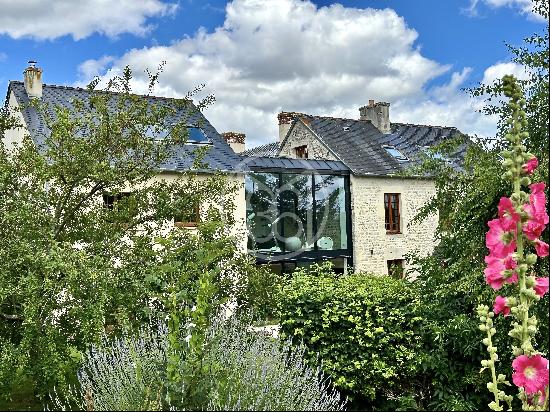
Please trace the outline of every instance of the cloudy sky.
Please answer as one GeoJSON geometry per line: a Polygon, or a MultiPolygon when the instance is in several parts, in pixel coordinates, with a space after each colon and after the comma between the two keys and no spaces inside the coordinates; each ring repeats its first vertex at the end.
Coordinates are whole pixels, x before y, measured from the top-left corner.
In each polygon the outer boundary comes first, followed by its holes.
{"type": "Polygon", "coordinates": [[[135,71],[135,91],[144,92],[147,67],[153,69],[162,61],[167,61],[155,95],[182,96],[200,84],[206,84],[204,94],[215,94],[216,103],[204,112],[219,132],[234,131],[247,133],[247,147],[274,141],[277,136],[276,114],[283,110],[352,118],[358,118],[358,108],[370,99],[391,102],[391,121],[454,126],[467,133],[490,136],[495,132],[495,120],[475,113],[482,103],[471,98],[461,89],[492,80],[507,73],[524,76],[520,68],[509,62],[510,57],[504,42],[519,45],[522,39],[543,29],[545,23],[531,13],[531,0],[343,0],[339,1],[267,0],[200,1],[189,0],[0,0],[0,93],[4,93],[10,80],[20,80],[28,59],[37,60],[44,71],[44,81],[49,84],[84,85],[95,76],[110,77],[129,64],[135,71]]]}

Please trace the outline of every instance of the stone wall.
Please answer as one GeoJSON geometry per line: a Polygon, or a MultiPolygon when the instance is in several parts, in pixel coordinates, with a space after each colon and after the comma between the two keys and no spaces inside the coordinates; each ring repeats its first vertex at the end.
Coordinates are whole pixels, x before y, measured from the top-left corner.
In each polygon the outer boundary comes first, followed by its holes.
{"type": "Polygon", "coordinates": [[[295,148],[301,146],[306,145],[308,149],[308,154],[310,159],[333,160],[338,160],[330,151],[301,121],[297,121],[290,132],[286,141],[281,149],[280,156],[291,158],[296,158],[295,148]]]}
{"type": "Polygon", "coordinates": [[[3,142],[6,148],[6,149],[10,150],[17,146],[21,145],[26,132],[26,126],[25,122],[18,105],[17,100],[13,92],[11,92],[8,101],[8,106],[14,111],[13,113],[23,127],[8,130],[4,132],[3,142]]]}
{"type": "MultiPolygon", "coordinates": [[[[424,204],[435,194],[435,187],[433,181],[417,179],[407,179],[396,177],[373,177],[351,176],[352,218],[352,226],[355,270],[364,271],[380,274],[388,274],[387,265],[387,260],[404,259],[404,254],[417,250],[424,256],[432,252],[435,245],[434,234],[439,217],[435,214],[418,224],[409,224],[413,218],[424,204]],[[401,227],[401,234],[386,234],[385,223],[384,193],[400,193],[401,227]]],[[[404,265],[407,276],[415,276],[414,268],[404,265]]]]}

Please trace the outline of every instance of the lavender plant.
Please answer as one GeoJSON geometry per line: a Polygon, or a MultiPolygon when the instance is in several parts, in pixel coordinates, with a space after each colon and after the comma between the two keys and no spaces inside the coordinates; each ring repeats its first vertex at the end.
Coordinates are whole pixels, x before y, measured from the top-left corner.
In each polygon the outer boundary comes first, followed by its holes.
{"type": "Polygon", "coordinates": [[[66,396],[54,396],[53,410],[204,410],[343,410],[346,403],[323,376],[319,368],[312,368],[306,364],[303,347],[295,347],[288,341],[282,342],[270,336],[252,331],[245,319],[234,316],[227,319],[219,315],[214,317],[204,334],[204,344],[199,369],[185,365],[189,361],[194,363],[198,360],[189,356],[185,349],[190,347],[190,340],[182,337],[181,346],[184,350],[180,364],[183,369],[195,371],[192,381],[196,391],[200,389],[201,395],[188,402],[186,380],[182,382],[178,396],[170,382],[167,371],[169,360],[170,335],[167,327],[162,324],[145,326],[135,337],[126,336],[112,340],[104,337],[99,345],[93,346],[84,354],[83,365],[78,374],[79,388],[75,388],[66,396]],[[203,404],[197,404],[196,399],[204,399],[203,404]]]}
{"type": "Polygon", "coordinates": [[[53,410],[97,410],[101,411],[128,410],[163,410],[168,405],[163,405],[163,398],[168,342],[167,338],[168,332],[166,325],[159,324],[142,328],[136,336],[125,336],[113,340],[104,335],[99,345],[93,345],[83,356],[82,366],[78,373],[79,387],[71,389],[61,397],[57,392],[53,398],[53,410]]]}
{"type": "Polygon", "coordinates": [[[218,383],[213,387],[207,407],[208,410],[297,410],[320,411],[344,410],[346,401],[341,399],[340,394],[330,386],[328,379],[323,376],[320,367],[313,368],[306,363],[304,346],[293,346],[289,340],[282,342],[266,334],[251,331],[247,323],[240,318],[234,317],[224,320],[218,317],[209,329],[206,339],[210,344],[204,362],[212,366],[212,376],[218,383]]]}

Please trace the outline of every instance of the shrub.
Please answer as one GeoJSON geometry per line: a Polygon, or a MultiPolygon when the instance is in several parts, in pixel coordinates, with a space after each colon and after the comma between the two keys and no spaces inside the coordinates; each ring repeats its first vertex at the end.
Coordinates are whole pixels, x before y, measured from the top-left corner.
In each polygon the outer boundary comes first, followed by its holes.
{"type": "Polygon", "coordinates": [[[340,394],[330,387],[329,382],[323,376],[320,368],[313,368],[306,364],[305,350],[303,346],[293,347],[289,340],[282,342],[260,332],[251,332],[247,323],[234,316],[226,321],[216,320],[207,337],[207,341],[211,342],[204,362],[208,365],[216,365],[211,376],[216,382],[213,386],[207,410],[302,410],[306,411],[343,410],[345,403],[341,401],[340,394]]]}
{"type": "Polygon", "coordinates": [[[322,368],[333,380],[336,386],[350,394],[355,400],[354,404],[363,407],[396,407],[395,400],[415,391],[415,376],[422,360],[422,344],[419,330],[422,326],[422,318],[417,316],[418,297],[405,281],[386,277],[378,277],[366,274],[352,274],[339,277],[329,273],[326,266],[315,266],[308,270],[302,269],[296,272],[283,289],[284,300],[281,305],[281,317],[282,337],[292,337],[294,341],[303,340],[312,359],[318,354],[322,363],[322,368]]]}
{"type": "MultiPolygon", "coordinates": [[[[55,396],[53,405],[56,409],[99,410],[282,410],[343,410],[345,402],[341,401],[339,393],[332,389],[319,370],[306,365],[303,347],[293,347],[289,341],[281,343],[277,340],[264,334],[250,331],[248,324],[236,316],[225,320],[218,315],[205,333],[205,345],[200,369],[188,368],[185,350],[182,356],[181,368],[193,370],[193,399],[187,398],[189,391],[184,387],[179,387],[179,394],[175,394],[167,381],[166,367],[168,362],[168,329],[163,325],[142,328],[137,336],[112,339],[104,338],[99,345],[93,346],[84,354],[83,365],[78,374],[79,388],[74,390],[67,396],[55,396]]],[[[183,336],[182,343],[186,347],[183,336]]]]}

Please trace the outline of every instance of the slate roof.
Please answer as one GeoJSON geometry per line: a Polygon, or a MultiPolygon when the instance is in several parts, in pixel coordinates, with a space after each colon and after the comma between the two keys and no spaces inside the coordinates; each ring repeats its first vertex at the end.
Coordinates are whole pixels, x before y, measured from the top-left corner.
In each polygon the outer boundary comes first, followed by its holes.
{"type": "MultiPolygon", "coordinates": [[[[329,149],[334,155],[352,170],[353,174],[360,175],[390,175],[395,174],[417,163],[421,159],[424,148],[441,142],[460,133],[457,128],[399,123],[391,123],[391,133],[387,134],[381,133],[369,120],[361,120],[314,116],[300,113],[293,122],[294,126],[298,120],[303,122],[329,149]],[[385,145],[394,147],[408,158],[409,162],[399,162],[384,149],[385,145]]],[[[467,146],[463,144],[452,157],[460,158],[467,146]]],[[[290,133],[291,128],[281,146],[284,145],[290,133]]]]}
{"type": "Polygon", "coordinates": [[[255,147],[244,151],[240,153],[241,156],[264,157],[272,157],[277,156],[280,148],[280,142],[274,142],[255,147]]]}
{"type": "MultiPolygon", "coordinates": [[[[187,123],[191,126],[197,126],[202,129],[211,143],[210,148],[203,159],[209,170],[238,171],[242,160],[231,148],[204,116],[190,101],[189,108],[178,109],[178,111],[169,122],[174,123],[183,118],[188,117],[187,123]]],[[[33,108],[27,106],[29,99],[22,81],[10,81],[8,89],[8,96],[13,92],[20,106],[23,107],[22,114],[31,136],[37,145],[43,144],[48,131],[38,112],[33,108]]],[[[44,84],[41,101],[47,104],[52,115],[55,106],[71,108],[73,99],[86,100],[90,93],[87,89],[64,86],[50,85],[44,84]]],[[[194,157],[193,153],[199,145],[186,144],[176,147],[171,158],[162,165],[161,169],[168,171],[178,171],[189,170],[192,166],[194,157]]],[[[152,104],[157,105],[174,105],[174,99],[150,96],[142,96],[152,104]]],[[[109,100],[115,110],[116,98],[109,100]]],[[[116,93],[111,94],[116,97],[116,93]]]]}

